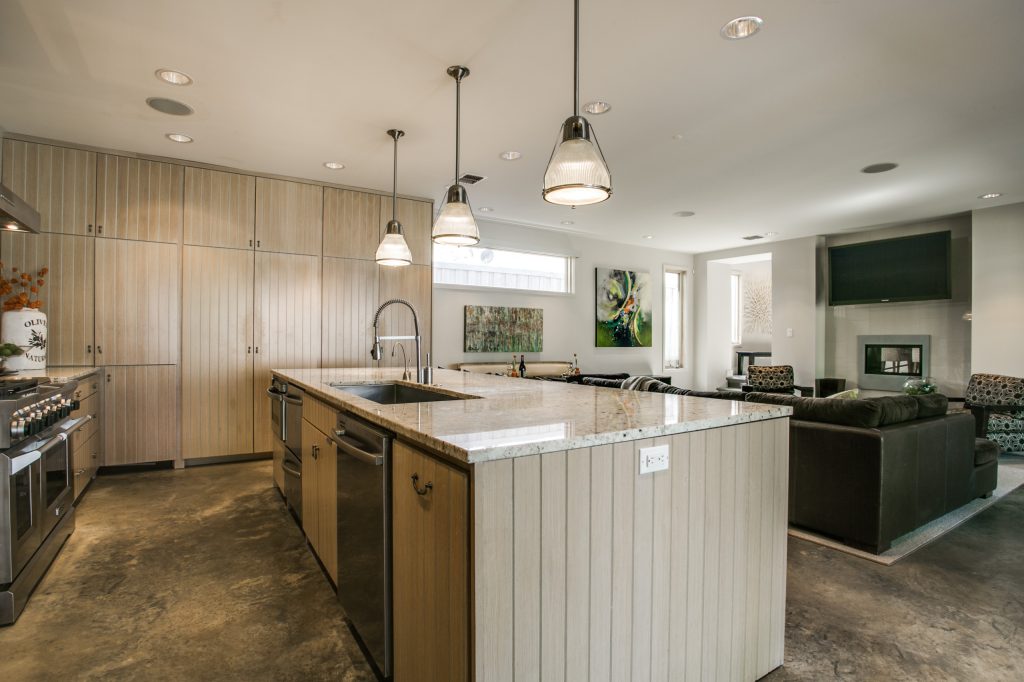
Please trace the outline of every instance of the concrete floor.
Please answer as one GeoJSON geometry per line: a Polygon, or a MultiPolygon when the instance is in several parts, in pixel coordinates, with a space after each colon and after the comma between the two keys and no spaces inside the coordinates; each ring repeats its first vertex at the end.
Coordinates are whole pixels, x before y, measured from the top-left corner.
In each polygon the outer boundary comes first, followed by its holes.
{"type": "MultiPolygon", "coordinates": [[[[373,680],[346,627],[332,591],[270,484],[270,463],[265,461],[99,477],[79,508],[78,528],[14,626],[0,629],[0,680],[102,679],[107,680],[373,680]]],[[[790,539],[785,667],[769,675],[768,680],[1024,679],[1024,489],[1020,489],[937,541],[889,568],[802,541],[790,539]]]]}

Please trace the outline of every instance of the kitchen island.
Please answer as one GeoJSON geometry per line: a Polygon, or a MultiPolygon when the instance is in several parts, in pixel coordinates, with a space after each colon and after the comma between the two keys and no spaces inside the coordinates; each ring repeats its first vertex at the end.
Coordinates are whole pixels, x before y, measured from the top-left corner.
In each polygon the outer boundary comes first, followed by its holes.
{"type": "Polygon", "coordinates": [[[400,382],[401,369],[275,369],[274,375],[305,391],[313,425],[325,431],[338,411],[354,415],[396,435],[393,466],[394,680],[612,680],[757,679],[782,663],[784,629],[789,407],[597,388],[438,370],[429,389],[457,399],[384,405],[332,386],[400,382]],[[640,474],[641,449],[668,446],[668,469],[640,474]]]}

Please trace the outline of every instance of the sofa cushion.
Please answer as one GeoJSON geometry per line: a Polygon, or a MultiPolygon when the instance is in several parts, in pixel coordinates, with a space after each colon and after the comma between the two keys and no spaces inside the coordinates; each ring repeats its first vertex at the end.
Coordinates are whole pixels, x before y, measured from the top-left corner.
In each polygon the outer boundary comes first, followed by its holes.
{"type": "Polygon", "coordinates": [[[847,390],[824,397],[835,400],[850,399],[855,399],[859,398],[859,388],[855,388],[847,390]]]}
{"type": "Polygon", "coordinates": [[[904,396],[889,396],[868,398],[864,400],[878,404],[882,410],[878,426],[886,426],[916,420],[918,416],[918,403],[913,396],[902,395],[904,396]]]}
{"type": "Polygon", "coordinates": [[[992,413],[989,415],[988,432],[1004,432],[1008,433],[1017,432],[1024,432],[1024,417],[999,413],[992,413]]]}
{"type": "Polygon", "coordinates": [[[621,389],[624,380],[620,379],[608,379],[593,377],[583,377],[579,383],[586,385],[598,387],[621,389]]]}
{"type": "Polygon", "coordinates": [[[705,391],[685,390],[681,389],[679,394],[695,397],[715,399],[725,400],[742,401],[746,401],[746,396],[751,395],[750,393],[744,393],[740,391],[705,391]]]}
{"type": "Polygon", "coordinates": [[[998,444],[990,440],[982,438],[977,438],[975,442],[974,461],[975,466],[986,464],[997,460],[999,455],[999,448],[998,444]]]}
{"type": "Polygon", "coordinates": [[[863,428],[875,428],[879,426],[883,408],[876,402],[865,400],[835,400],[756,392],[746,394],[746,401],[790,406],[794,409],[793,418],[799,420],[828,423],[863,428]]]}
{"type": "Polygon", "coordinates": [[[936,393],[930,394],[921,394],[910,396],[918,403],[918,409],[917,418],[920,419],[942,416],[948,413],[948,398],[944,395],[936,393]]]}
{"type": "Polygon", "coordinates": [[[664,388],[670,386],[653,377],[640,375],[627,378],[622,383],[621,387],[626,390],[644,391],[651,392],[666,392],[664,388]]]}

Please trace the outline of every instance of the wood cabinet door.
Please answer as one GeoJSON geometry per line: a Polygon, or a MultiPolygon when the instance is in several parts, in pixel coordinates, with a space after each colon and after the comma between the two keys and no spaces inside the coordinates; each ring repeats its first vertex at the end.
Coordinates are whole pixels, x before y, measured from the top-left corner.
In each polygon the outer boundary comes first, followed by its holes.
{"type": "MultiPolygon", "coordinates": [[[[403,299],[411,303],[417,313],[420,334],[422,338],[422,361],[426,365],[426,353],[431,351],[432,271],[430,266],[411,265],[397,268],[379,267],[379,299],[382,304],[391,299],[403,299]]],[[[412,315],[407,307],[399,305],[391,305],[382,313],[379,324],[380,335],[412,335],[415,329],[412,315]]],[[[391,354],[392,342],[387,342],[384,356],[381,361],[381,366],[402,367],[402,359],[400,351],[394,358],[391,354]]],[[[406,341],[402,344],[408,354],[410,367],[415,368],[415,344],[411,341],[406,341]]],[[[369,335],[372,342],[372,328],[369,335]]]]}
{"type": "Polygon", "coordinates": [[[144,463],[176,459],[179,451],[178,367],[171,365],[151,365],[147,366],[109,366],[105,368],[106,377],[103,408],[103,463],[108,466],[144,463]]]}
{"type": "Polygon", "coordinates": [[[401,442],[395,442],[393,454],[393,576],[394,680],[452,681],[469,679],[469,567],[468,563],[469,521],[468,474],[401,442]]]}
{"type": "Polygon", "coordinates": [[[71,455],[73,480],[73,498],[78,499],[94,475],[98,467],[99,459],[99,444],[101,440],[100,435],[93,434],[89,437],[80,441],[76,439],[71,455]]]}
{"type": "Polygon", "coordinates": [[[8,139],[3,141],[2,182],[40,213],[42,232],[84,235],[93,234],[96,194],[96,153],[8,139]]]}
{"type": "Polygon", "coordinates": [[[263,391],[271,384],[271,369],[300,368],[315,368],[320,366],[321,342],[321,258],[313,256],[257,252],[255,258],[255,381],[256,391],[253,409],[255,416],[255,452],[270,452],[273,444],[270,404],[263,391]]]}
{"type": "Polygon", "coordinates": [[[319,445],[320,431],[303,418],[302,425],[302,450],[301,454],[302,472],[301,480],[302,500],[302,528],[310,545],[318,552],[319,536],[319,498],[318,457],[314,455],[314,448],[319,445]]]}
{"type": "Polygon", "coordinates": [[[373,341],[372,321],[378,304],[378,266],[372,261],[324,257],[323,262],[322,289],[322,352],[321,367],[366,367],[371,363],[369,354],[373,341]]]}
{"type": "MultiPolygon", "coordinates": [[[[412,255],[412,264],[417,265],[432,265],[432,247],[431,234],[433,217],[432,212],[433,204],[428,202],[406,199],[398,199],[397,206],[397,218],[402,225],[404,234],[412,255]]],[[[391,196],[380,196],[380,219],[377,243],[383,238],[387,223],[392,218],[391,196]]],[[[375,255],[376,244],[370,258],[373,259],[375,255]]]]}
{"type": "Polygon", "coordinates": [[[97,161],[97,198],[95,234],[100,237],[178,243],[182,236],[184,166],[106,154],[99,154],[97,161]]]}
{"type": "Polygon", "coordinates": [[[256,178],[251,176],[191,167],[186,167],[185,172],[184,213],[184,244],[247,249],[254,248],[256,178]]]}
{"type": "Polygon", "coordinates": [[[118,365],[173,364],[178,363],[180,332],[179,247],[174,244],[107,239],[96,240],[96,364],[105,366],[118,365]]]}
{"type": "Polygon", "coordinates": [[[318,522],[318,533],[317,554],[334,584],[337,585],[338,573],[337,516],[337,447],[331,439],[317,429],[317,442],[319,448],[317,459],[317,479],[318,497],[317,504],[319,517],[318,522]]]}
{"type": "Polygon", "coordinates": [[[183,254],[182,341],[182,452],[185,459],[253,453],[253,411],[254,397],[268,403],[261,387],[257,395],[253,380],[253,297],[254,253],[249,251],[185,245],[183,254]]]}
{"type": "Polygon", "coordinates": [[[44,267],[50,269],[39,295],[44,304],[42,309],[48,316],[47,355],[50,366],[90,366],[94,364],[94,257],[95,239],[83,236],[2,232],[0,236],[0,258],[7,268],[17,267],[20,271],[34,274],[44,267]]]}
{"type": "Polygon", "coordinates": [[[380,219],[381,195],[334,188],[325,188],[324,194],[323,241],[323,255],[327,256],[368,260],[373,261],[381,236],[380,219]]]}
{"type": "Polygon", "coordinates": [[[265,251],[312,255],[320,255],[322,250],[323,224],[323,186],[258,177],[256,183],[256,220],[255,227],[256,249],[265,251]]]}

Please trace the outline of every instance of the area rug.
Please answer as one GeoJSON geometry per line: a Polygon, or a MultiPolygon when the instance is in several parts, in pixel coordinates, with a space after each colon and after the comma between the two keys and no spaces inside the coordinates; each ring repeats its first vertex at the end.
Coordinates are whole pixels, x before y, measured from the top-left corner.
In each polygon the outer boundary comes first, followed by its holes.
{"type": "Polygon", "coordinates": [[[989,499],[976,499],[966,505],[939,518],[898,539],[889,550],[879,555],[849,547],[835,540],[803,530],[792,528],[788,529],[790,536],[811,542],[884,565],[891,565],[938,538],[994,504],[1003,497],[1024,484],[1024,458],[1014,457],[1000,463],[998,473],[998,486],[989,499]]]}

